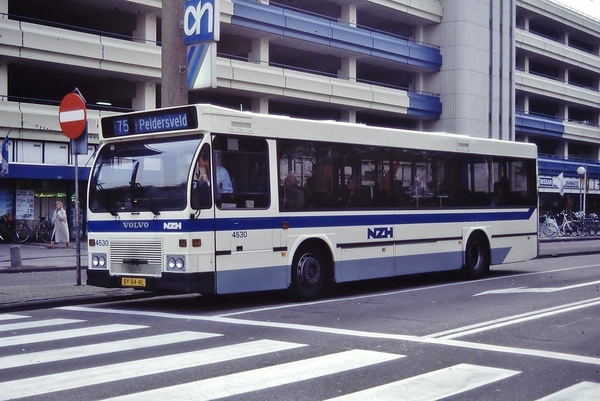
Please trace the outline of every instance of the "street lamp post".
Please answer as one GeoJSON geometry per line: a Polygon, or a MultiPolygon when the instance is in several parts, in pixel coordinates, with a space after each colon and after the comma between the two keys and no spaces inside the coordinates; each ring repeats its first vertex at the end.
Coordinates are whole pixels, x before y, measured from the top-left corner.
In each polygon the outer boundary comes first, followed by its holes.
{"type": "Polygon", "coordinates": [[[583,176],[583,202],[582,199],[582,190],[581,177],[580,180],[580,211],[583,211],[584,217],[586,213],[586,197],[587,175],[587,171],[585,167],[581,166],[577,168],[577,173],[581,176],[583,176]]]}

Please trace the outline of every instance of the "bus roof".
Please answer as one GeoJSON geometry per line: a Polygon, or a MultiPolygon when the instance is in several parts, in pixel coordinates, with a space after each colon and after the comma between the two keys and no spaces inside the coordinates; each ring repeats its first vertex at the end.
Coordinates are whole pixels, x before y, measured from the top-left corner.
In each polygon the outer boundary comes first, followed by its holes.
{"type": "Polygon", "coordinates": [[[355,143],[377,146],[387,146],[489,155],[503,155],[530,158],[537,158],[537,149],[535,145],[526,143],[482,138],[439,132],[427,132],[369,126],[362,124],[304,119],[242,111],[206,104],[189,105],[128,113],[102,118],[102,140],[123,139],[132,135],[156,135],[162,132],[169,132],[170,136],[195,132],[215,132],[245,135],[258,135],[270,138],[302,139],[312,141],[355,143]],[[119,131],[117,125],[125,122],[136,131],[124,133],[119,131]]]}

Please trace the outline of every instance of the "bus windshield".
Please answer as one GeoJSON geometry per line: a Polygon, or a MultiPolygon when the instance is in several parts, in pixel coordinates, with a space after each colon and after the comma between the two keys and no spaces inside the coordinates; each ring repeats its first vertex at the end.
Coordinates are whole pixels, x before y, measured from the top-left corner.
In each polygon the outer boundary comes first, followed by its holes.
{"type": "Polygon", "coordinates": [[[91,212],[108,212],[115,216],[120,212],[135,212],[150,211],[156,215],[162,211],[183,210],[187,203],[186,190],[188,177],[194,153],[202,140],[202,135],[184,139],[178,140],[167,138],[159,140],[114,143],[101,148],[92,171],[89,198],[91,212]]]}

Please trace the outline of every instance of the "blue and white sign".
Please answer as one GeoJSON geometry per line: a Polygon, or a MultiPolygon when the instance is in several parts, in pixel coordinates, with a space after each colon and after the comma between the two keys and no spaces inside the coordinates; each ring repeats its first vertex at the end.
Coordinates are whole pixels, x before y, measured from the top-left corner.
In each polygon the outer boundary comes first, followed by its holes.
{"type": "Polygon", "coordinates": [[[184,44],[189,45],[203,42],[218,41],[220,33],[220,16],[218,6],[220,0],[189,0],[184,3],[184,44]]]}
{"type": "Polygon", "coordinates": [[[217,58],[216,42],[209,42],[188,46],[187,51],[187,79],[188,89],[217,88],[217,66],[216,62],[217,58]]]}

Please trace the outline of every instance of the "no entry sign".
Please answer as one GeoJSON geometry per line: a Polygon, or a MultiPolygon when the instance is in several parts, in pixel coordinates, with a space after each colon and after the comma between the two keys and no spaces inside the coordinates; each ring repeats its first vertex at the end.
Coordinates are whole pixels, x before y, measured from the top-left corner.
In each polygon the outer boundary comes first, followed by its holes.
{"type": "Polygon", "coordinates": [[[87,113],[85,103],[81,96],[75,93],[69,93],[62,99],[59,109],[59,121],[61,129],[66,136],[72,139],[78,138],[85,130],[87,123],[87,113]]]}

